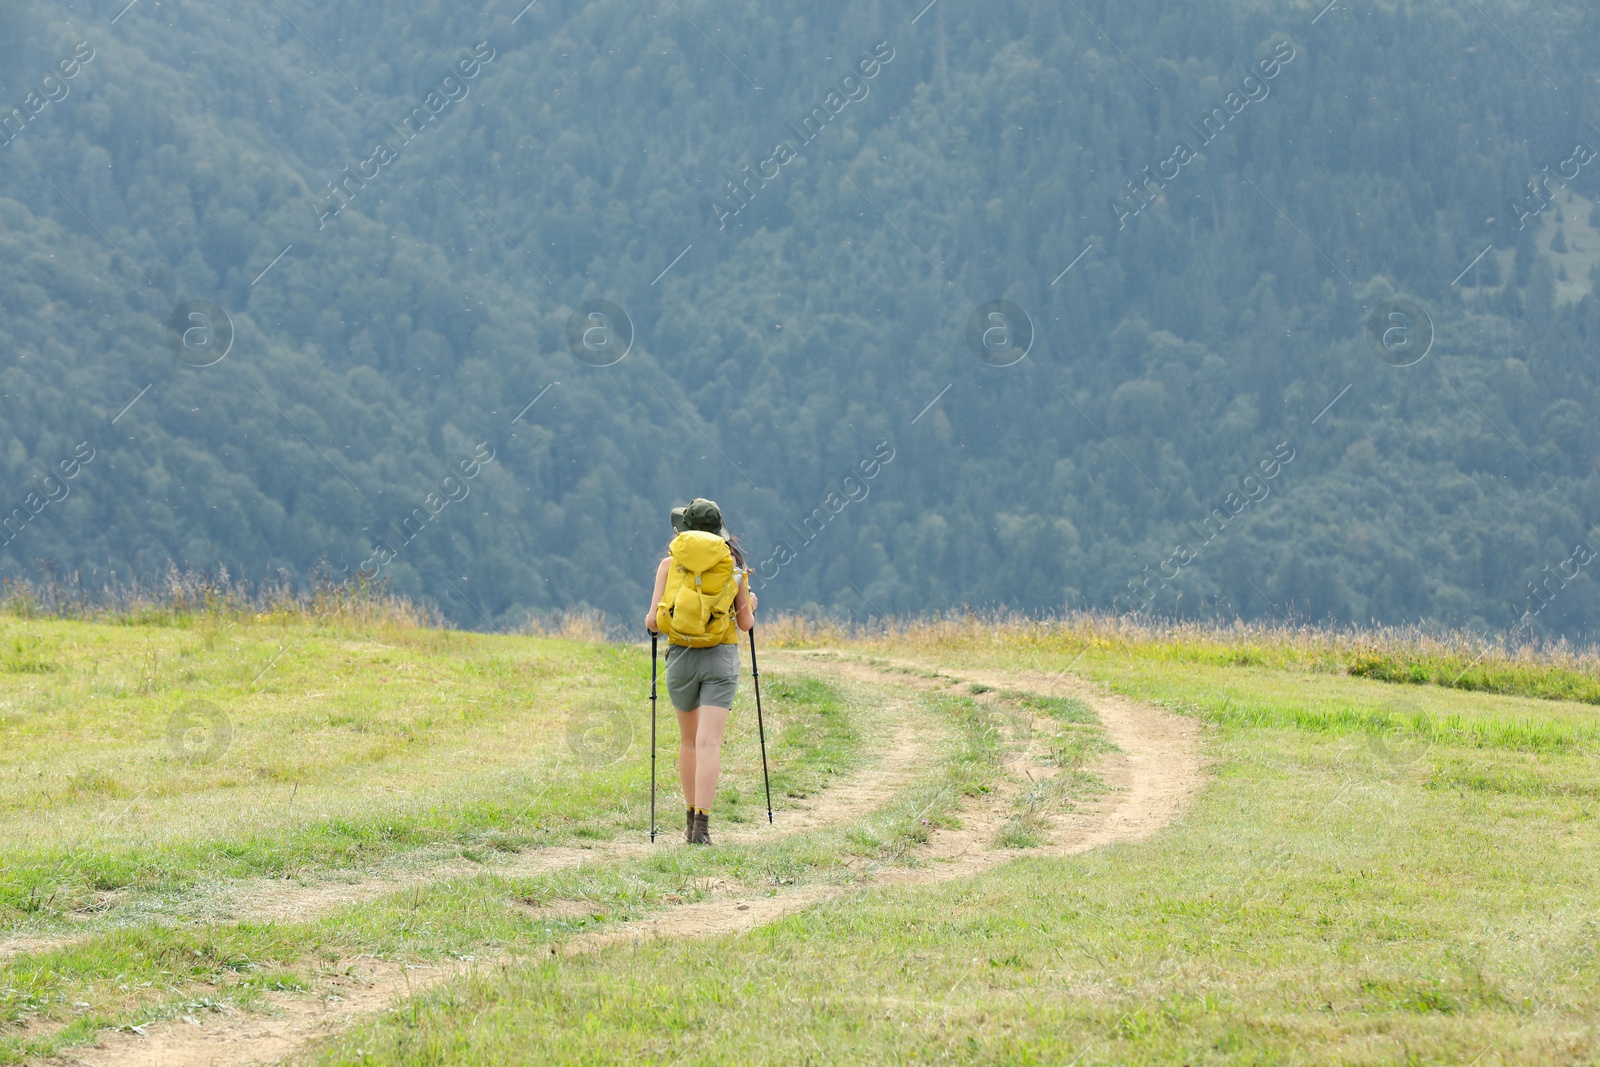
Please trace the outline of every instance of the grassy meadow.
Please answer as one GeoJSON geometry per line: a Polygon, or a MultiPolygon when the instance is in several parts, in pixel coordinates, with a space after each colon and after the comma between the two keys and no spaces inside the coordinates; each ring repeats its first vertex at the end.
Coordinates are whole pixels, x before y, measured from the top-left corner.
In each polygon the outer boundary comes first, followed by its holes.
{"type": "MultiPolygon", "coordinates": [[[[1201,627],[1144,628],[1106,619],[928,621],[862,633],[791,619],[768,626],[762,676],[776,796],[813,798],[871,767],[880,741],[909,719],[930,751],[893,795],[842,824],[683,848],[669,743],[661,766],[663,843],[542,874],[518,874],[504,864],[545,847],[642,840],[648,784],[648,654],[595,635],[478,635],[431,628],[414,619],[217,610],[154,619],[0,616],[0,922],[0,1061],[66,1053],[109,1027],[273,1009],[274,997],[315,994],[329,969],[363,953],[396,960],[499,959],[301,1051],[303,1064],[592,1063],[1564,1064],[1600,1062],[1600,713],[1585,695],[1600,673],[1586,650],[1479,648],[1463,637],[1201,627]],[[1039,855],[1048,814],[1103,796],[1095,762],[1113,751],[1089,705],[1040,694],[1037,678],[1066,672],[1200,722],[1208,783],[1169,826],[1148,838],[1065,858],[1039,855]],[[919,869],[918,846],[1000,785],[1028,721],[1055,722],[1044,757],[1071,772],[1045,782],[1016,782],[1010,815],[992,843],[1005,859],[983,873],[930,885],[877,875],[919,869]],[[744,934],[617,943],[583,955],[551,957],[547,945],[714,896],[718,884],[765,895],[821,885],[836,895],[744,934]],[[1016,671],[1013,690],[864,684],[779,651],[821,647],[864,665],[914,661],[922,672],[1016,671]],[[265,884],[313,887],[402,872],[413,882],[352,904],[261,920],[240,903],[265,884]]],[[[718,825],[765,823],[752,705],[745,688],[731,726],[718,825]]]]}
{"type": "MultiPolygon", "coordinates": [[[[550,931],[526,918],[524,902],[558,889],[494,884],[495,858],[548,846],[643,838],[648,821],[649,654],[600,641],[450,632],[382,618],[334,623],[297,614],[217,611],[145,621],[0,618],[0,1059],[12,1062],[70,1046],[104,1027],[253,1002],[262,991],[307,987],[318,965],[364,952],[446,954],[550,931]],[[452,862],[453,878],[303,921],[235,921],[264,890],[419,873],[452,862]],[[465,921],[463,895],[510,902],[496,922],[465,921]],[[461,877],[461,863],[483,865],[484,878],[461,877]]],[[[805,795],[858,762],[860,716],[847,713],[836,691],[818,681],[774,678],[765,685],[775,795],[805,795]]],[[[615,871],[569,876],[566,888],[596,899],[595,915],[679,891],[688,874],[667,871],[650,884],[615,871]]],[[[729,760],[718,820],[736,825],[765,814],[758,760],[729,760]]],[[[662,691],[661,825],[678,830],[673,720],[662,691]]],[[[741,709],[729,724],[729,751],[756,752],[754,716],[741,709]]]]}

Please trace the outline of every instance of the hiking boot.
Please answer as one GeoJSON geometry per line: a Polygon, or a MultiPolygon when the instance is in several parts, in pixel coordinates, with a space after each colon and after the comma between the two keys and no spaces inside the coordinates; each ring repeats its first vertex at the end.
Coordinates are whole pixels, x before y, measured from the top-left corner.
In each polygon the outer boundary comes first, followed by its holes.
{"type": "Polygon", "coordinates": [[[688,840],[693,844],[711,845],[713,843],[709,831],[709,814],[695,813],[692,822],[692,826],[688,840]]]}
{"type": "Polygon", "coordinates": [[[687,810],[686,819],[685,839],[686,843],[694,843],[695,815],[695,810],[690,806],[687,810]]]}

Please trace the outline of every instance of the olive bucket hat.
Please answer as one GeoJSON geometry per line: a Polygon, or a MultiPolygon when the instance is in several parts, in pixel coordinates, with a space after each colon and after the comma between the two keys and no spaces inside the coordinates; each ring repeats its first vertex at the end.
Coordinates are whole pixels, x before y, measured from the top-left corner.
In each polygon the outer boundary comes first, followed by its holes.
{"type": "Polygon", "coordinates": [[[671,513],[671,522],[674,532],[697,531],[712,533],[726,540],[729,536],[719,506],[713,501],[703,498],[695,498],[686,506],[674,508],[671,513]]]}

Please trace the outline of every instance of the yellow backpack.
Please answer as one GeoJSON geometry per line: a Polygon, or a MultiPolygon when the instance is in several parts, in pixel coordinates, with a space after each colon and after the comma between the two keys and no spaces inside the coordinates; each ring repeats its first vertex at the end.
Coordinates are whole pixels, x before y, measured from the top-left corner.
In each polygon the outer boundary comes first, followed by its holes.
{"type": "Polygon", "coordinates": [[[737,641],[733,605],[740,584],[730,548],[720,536],[703,531],[686,531],[677,535],[668,547],[671,560],[663,597],[657,607],[656,626],[673,643],[690,647],[709,647],[737,641]]]}

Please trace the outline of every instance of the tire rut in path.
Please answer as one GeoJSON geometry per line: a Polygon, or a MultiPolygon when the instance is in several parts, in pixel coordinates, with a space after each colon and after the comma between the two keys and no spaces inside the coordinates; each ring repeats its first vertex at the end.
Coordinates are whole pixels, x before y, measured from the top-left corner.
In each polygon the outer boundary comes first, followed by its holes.
{"type": "MultiPolygon", "coordinates": [[[[112,1032],[101,1035],[99,1044],[50,1061],[97,1067],[195,1067],[207,1063],[273,1063],[342,1028],[354,1019],[381,1011],[402,999],[477,968],[514,965],[512,957],[416,964],[356,956],[326,970],[319,978],[320,998],[269,994],[274,1016],[240,1015],[152,1023],[140,1033],[112,1032]]],[[[453,861],[347,883],[327,883],[305,886],[264,879],[234,890],[220,921],[299,921],[396,892],[452,878],[490,873],[498,877],[521,877],[642,857],[674,843],[675,827],[661,828],[659,842],[613,841],[586,847],[557,846],[526,851],[490,865],[453,861]]],[[[719,830],[717,840],[725,844],[764,840],[846,824],[880,808],[911,781],[930,758],[939,732],[917,722],[904,698],[880,701],[893,728],[877,759],[841,777],[780,815],[778,824],[719,830]]],[[[75,938],[35,939],[19,952],[70,944],[75,938]]],[[[767,898],[752,897],[752,907],[768,907],[767,898]]]]}
{"type": "MultiPolygon", "coordinates": [[[[348,880],[334,876],[309,884],[281,879],[250,879],[224,887],[215,903],[203,907],[203,922],[292,922],[308,920],[346,907],[367,903],[394,892],[485,874],[512,879],[649,856],[660,844],[634,840],[611,840],[583,846],[554,846],[531,848],[481,864],[457,857],[406,869],[378,872],[353,872],[348,880]]],[[[903,714],[878,759],[841,777],[788,809],[775,809],[782,818],[772,827],[765,823],[719,828],[717,839],[732,844],[810,831],[846,823],[882,804],[899,789],[930,752],[929,739],[903,714]]],[[[31,936],[0,940],[0,964],[18,955],[69,946],[93,934],[52,936],[31,936]]],[[[662,796],[676,796],[675,767],[670,746],[664,746],[662,796]]],[[[658,837],[667,844],[682,831],[674,819],[679,809],[669,803],[664,811],[669,824],[658,827],[658,837]]]]}
{"type": "MultiPolygon", "coordinates": [[[[450,879],[487,874],[508,879],[573,869],[588,864],[605,864],[646,857],[681,834],[680,809],[670,802],[664,806],[665,825],[658,825],[658,841],[614,840],[583,846],[554,846],[527,849],[484,865],[457,860],[384,877],[300,887],[264,879],[240,893],[236,905],[220,918],[230,921],[299,921],[393,893],[450,879]]],[[[765,821],[741,827],[719,828],[717,840],[733,844],[810,831],[848,822],[878,805],[895,792],[926,756],[929,742],[902,716],[880,758],[854,771],[787,810],[778,809],[781,820],[769,827],[765,821]]],[[[676,796],[675,765],[670,754],[662,762],[666,777],[661,780],[660,796],[676,796]]]]}
{"type": "MultiPolygon", "coordinates": [[[[791,662],[827,660],[840,676],[881,687],[889,682],[930,691],[964,683],[1078,698],[1091,706],[1117,751],[1104,756],[1096,771],[1108,786],[1101,800],[1053,820],[1047,844],[1027,850],[994,848],[995,835],[1008,817],[1018,788],[1013,781],[960,807],[961,828],[936,830],[916,854],[922,866],[882,872],[870,880],[877,885],[929,884],[975,874],[1021,856],[1067,856],[1115,843],[1140,840],[1170,824],[1204,781],[1198,724],[1159,708],[1110,694],[1072,676],[968,669],[934,678],[894,670],[926,671],[923,665],[896,660],[886,668],[834,655],[789,655],[780,657],[791,662]]],[[[315,1004],[300,998],[274,998],[280,1013],[276,1018],[242,1017],[198,1024],[170,1023],[153,1026],[147,1038],[115,1033],[69,1061],[91,1067],[194,1067],[204,1064],[276,1062],[401,999],[477,969],[517,966],[517,958],[501,958],[417,966],[372,959],[346,961],[326,983],[331,993],[315,1004]]],[[[700,937],[743,932],[820,902],[860,889],[860,882],[844,887],[810,887],[776,895],[711,900],[675,907],[636,922],[549,946],[549,954],[571,956],[595,952],[610,945],[659,937],[700,937]]],[[[920,758],[921,725],[902,713],[891,748],[876,769],[887,778],[893,768],[911,772],[920,758]]],[[[859,781],[846,783],[831,799],[838,808],[864,811],[892,796],[895,788],[859,781]]],[[[1006,761],[1011,778],[1022,772],[1035,779],[1055,772],[1037,761],[1030,746],[1006,761]]],[[[833,820],[826,797],[812,812],[818,826],[833,820]]],[[[727,834],[729,844],[747,836],[727,834]]]]}

